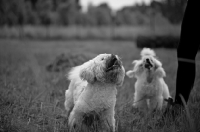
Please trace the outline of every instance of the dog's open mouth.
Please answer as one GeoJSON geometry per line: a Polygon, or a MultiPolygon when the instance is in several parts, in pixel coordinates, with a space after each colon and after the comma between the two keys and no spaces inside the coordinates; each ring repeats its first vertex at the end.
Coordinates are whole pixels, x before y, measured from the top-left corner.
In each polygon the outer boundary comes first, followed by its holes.
{"type": "Polygon", "coordinates": [[[116,56],[113,55],[107,64],[106,72],[107,72],[116,68],[120,66],[120,62],[119,61],[116,57],[116,56]]]}
{"type": "Polygon", "coordinates": [[[145,68],[149,69],[153,67],[153,66],[148,58],[147,60],[146,58],[146,62],[144,66],[145,66],[145,68]]]}

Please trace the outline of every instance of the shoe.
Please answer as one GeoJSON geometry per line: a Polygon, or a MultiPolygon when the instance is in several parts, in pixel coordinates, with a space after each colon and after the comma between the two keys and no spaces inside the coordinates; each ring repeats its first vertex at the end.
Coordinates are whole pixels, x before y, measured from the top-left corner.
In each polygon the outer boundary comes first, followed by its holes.
{"type": "Polygon", "coordinates": [[[167,101],[167,106],[165,110],[159,119],[157,120],[156,125],[159,128],[161,128],[166,125],[170,125],[170,124],[175,122],[180,116],[184,110],[184,107],[181,105],[175,102],[174,102],[172,98],[165,99],[166,103],[167,101]]]}
{"type": "Polygon", "coordinates": [[[181,104],[174,102],[172,98],[165,99],[166,103],[167,101],[167,106],[165,111],[164,111],[162,119],[163,118],[171,118],[174,122],[176,119],[176,118],[180,116],[180,115],[184,110],[184,106],[181,104]]]}

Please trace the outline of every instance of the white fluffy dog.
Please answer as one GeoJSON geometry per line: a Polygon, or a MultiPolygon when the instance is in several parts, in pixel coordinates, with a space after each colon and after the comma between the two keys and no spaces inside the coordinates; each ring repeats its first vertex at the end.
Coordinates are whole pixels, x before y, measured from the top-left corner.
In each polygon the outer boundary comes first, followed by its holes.
{"type": "Polygon", "coordinates": [[[171,96],[169,92],[168,87],[163,78],[167,75],[162,67],[162,63],[156,58],[156,55],[154,51],[149,48],[144,48],[141,52],[141,59],[139,60],[134,60],[133,62],[133,66],[134,64],[133,70],[126,72],[126,75],[131,78],[134,77],[137,79],[135,86],[134,102],[133,105],[137,108],[139,108],[146,112],[151,111],[157,109],[161,110],[163,106],[163,103],[165,106],[167,102],[163,102],[165,98],[166,99],[167,99],[171,96]]]}
{"type": "Polygon", "coordinates": [[[116,102],[117,86],[121,86],[124,80],[125,72],[124,68],[122,65],[122,63],[117,55],[107,54],[101,54],[93,59],[79,66],[73,68],[69,73],[68,79],[71,81],[68,89],[65,94],[65,101],[64,105],[67,112],[67,116],[69,116],[68,121],[70,129],[79,127],[79,129],[83,127],[88,129],[92,122],[94,122],[95,118],[99,121],[103,129],[115,131],[115,120],[114,116],[115,112],[114,110],[116,102]]]}

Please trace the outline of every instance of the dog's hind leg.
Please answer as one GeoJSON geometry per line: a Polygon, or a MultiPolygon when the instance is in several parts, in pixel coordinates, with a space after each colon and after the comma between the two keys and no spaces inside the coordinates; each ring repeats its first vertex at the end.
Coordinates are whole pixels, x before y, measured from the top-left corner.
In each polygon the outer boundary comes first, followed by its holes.
{"type": "Polygon", "coordinates": [[[161,110],[162,109],[163,101],[163,97],[161,96],[157,97],[155,97],[150,99],[150,102],[149,107],[151,111],[155,110],[156,109],[161,110]]]}
{"type": "Polygon", "coordinates": [[[115,117],[114,119],[115,114],[114,107],[111,107],[111,108],[105,111],[101,116],[102,116],[103,124],[104,127],[102,128],[106,129],[103,131],[115,132],[115,117]]]}
{"type": "Polygon", "coordinates": [[[66,112],[65,115],[68,119],[69,116],[69,112],[70,113],[74,106],[73,94],[72,91],[71,86],[72,88],[72,84],[71,82],[67,91],[66,89],[65,96],[65,100],[64,104],[66,112]]]}
{"type": "Polygon", "coordinates": [[[141,95],[137,93],[135,93],[133,105],[133,107],[138,108],[143,111],[146,112],[148,110],[148,106],[146,98],[144,95],[141,95]]]}
{"type": "Polygon", "coordinates": [[[84,107],[80,107],[77,105],[75,105],[75,106],[71,112],[69,116],[68,123],[70,130],[70,132],[73,130],[75,130],[75,132],[80,131],[78,130],[83,130],[88,129],[88,128],[83,121],[84,121],[83,116],[84,118],[84,114],[87,114],[81,110],[85,109],[84,107]]]}
{"type": "MultiPolygon", "coordinates": [[[[163,99],[167,99],[171,98],[168,87],[164,82],[163,87],[163,99]]],[[[165,102],[164,100],[163,105],[166,106],[167,104],[166,100],[165,102]]]]}
{"type": "Polygon", "coordinates": [[[73,100],[72,93],[67,90],[65,94],[65,100],[64,104],[66,112],[65,111],[65,115],[68,119],[69,116],[69,112],[70,113],[74,106],[73,100]]]}

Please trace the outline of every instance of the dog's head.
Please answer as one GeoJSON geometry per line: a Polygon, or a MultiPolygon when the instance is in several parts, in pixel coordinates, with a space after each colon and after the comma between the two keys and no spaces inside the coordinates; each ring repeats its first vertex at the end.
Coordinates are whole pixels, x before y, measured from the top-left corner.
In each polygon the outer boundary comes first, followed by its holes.
{"type": "Polygon", "coordinates": [[[134,76],[138,77],[139,76],[143,73],[146,72],[153,73],[153,75],[160,77],[165,77],[166,75],[164,69],[162,67],[162,63],[158,60],[154,51],[149,48],[144,48],[141,52],[141,59],[139,60],[134,60],[132,64],[134,65],[133,70],[128,71],[126,74],[131,78],[134,76]]]}
{"type": "Polygon", "coordinates": [[[145,70],[152,71],[156,69],[157,69],[157,68],[162,66],[161,62],[156,58],[156,55],[154,51],[148,48],[144,48],[141,52],[142,62],[142,68],[145,70]]]}
{"type": "Polygon", "coordinates": [[[90,83],[95,83],[96,81],[106,83],[110,83],[118,85],[121,85],[123,82],[125,74],[125,72],[124,68],[120,59],[117,55],[109,54],[101,54],[99,55],[93,59],[87,62],[80,66],[80,77],[84,80],[88,81],[90,83]]]}

